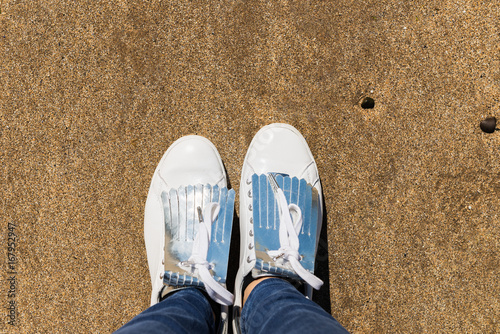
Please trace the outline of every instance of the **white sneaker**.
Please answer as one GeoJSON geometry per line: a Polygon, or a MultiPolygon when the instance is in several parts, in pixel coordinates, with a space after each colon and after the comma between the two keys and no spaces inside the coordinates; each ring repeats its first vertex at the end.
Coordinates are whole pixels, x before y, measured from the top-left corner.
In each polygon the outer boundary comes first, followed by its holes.
{"type": "Polygon", "coordinates": [[[235,283],[235,297],[233,317],[233,332],[239,332],[239,319],[241,312],[243,293],[243,280],[249,273],[255,278],[266,276],[278,276],[304,283],[308,297],[312,296],[312,288],[319,289],[323,283],[314,274],[314,264],[322,221],[322,192],[317,167],[311,152],[303,136],[292,126],[285,124],[271,124],[260,129],[253,139],[249,147],[243,164],[240,187],[240,232],[241,236],[240,253],[240,264],[235,283]]]}
{"type": "MultiPolygon", "coordinates": [[[[152,285],[151,305],[155,305],[168,290],[192,286],[205,288],[209,296],[221,305],[231,305],[233,297],[225,288],[234,208],[234,190],[228,190],[225,171],[219,154],[212,143],[204,137],[191,135],[180,138],[170,146],[162,158],[154,173],[148,195],[145,208],[144,233],[152,285]]],[[[222,307],[223,311],[222,321],[227,321],[227,307],[222,307]]]]}

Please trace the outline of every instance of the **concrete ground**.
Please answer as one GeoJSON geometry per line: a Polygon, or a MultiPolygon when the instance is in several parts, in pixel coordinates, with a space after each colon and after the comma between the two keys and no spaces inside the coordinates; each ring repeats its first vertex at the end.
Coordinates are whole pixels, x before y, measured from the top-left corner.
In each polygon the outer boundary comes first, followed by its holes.
{"type": "Polygon", "coordinates": [[[148,307],[150,282],[143,237],[143,209],[152,173],[166,148],[181,135],[196,134],[209,138],[219,150],[233,188],[238,192],[240,171],[247,146],[260,127],[277,121],[291,124],[302,132],[316,158],[324,189],[327,218],[319,256],[319,273],[327,283],[315,298],[352,333],[466,332],[471,333],[500,333],[500,133],[482,133],[478,123],[489,115],[500,117],[500,7],[496,2],[464,0],[426,1],[373,0],[303,1],[134,1],[0,0],[0,202],[2,265],[0,332],[28,333],[111,332],[148,307]],[[362,109],[360,101],[368,96],[375,100],[374,109],[362,109]]]}

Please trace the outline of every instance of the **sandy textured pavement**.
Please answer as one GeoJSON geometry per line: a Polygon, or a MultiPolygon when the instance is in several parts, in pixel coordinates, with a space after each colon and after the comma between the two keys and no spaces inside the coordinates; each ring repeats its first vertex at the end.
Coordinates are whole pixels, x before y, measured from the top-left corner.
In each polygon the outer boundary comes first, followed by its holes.
{"type": "Polygon", "coordinates": [[[148,306],[150,286],[143,235],[144,205],[152,173],[166,148],[181,135],[196,134],[209,138],[219,150],[233,188],[238,192],[241,165],[248,145],[260,127],[277,121],[291,124],[302,132],[316,158],[324,190],[327,220],[319,254],[319,273],[327,283],[316,296],[319,303],[353,333],[496,333],[500,332],[500,131],[488,135],[480,130],[479,122],[489,115],[500,117],[500,6],[494,1],[451,0],[439,1],[185,1],[130,1],[0,0],[0,197],[1,333],[105,333],[116,329],[148,306]],[[359,102],[367,95],[375,100],[374,109],[363,109],[359,102]],[[8,241],[9,226],[16,239],[8,241]]]}

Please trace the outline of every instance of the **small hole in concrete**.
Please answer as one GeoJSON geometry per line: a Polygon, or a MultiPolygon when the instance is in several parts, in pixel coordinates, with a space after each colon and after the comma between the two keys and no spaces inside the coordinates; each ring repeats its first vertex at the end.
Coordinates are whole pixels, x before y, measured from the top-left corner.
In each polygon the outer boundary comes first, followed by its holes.
{"type": "Polygon", "coordinates": [[[375,105],[375,103],[374,99],[369,97],[365,97],[362,101],[361,103],[361,107],[364,109],[373,109],[375,105]]]}

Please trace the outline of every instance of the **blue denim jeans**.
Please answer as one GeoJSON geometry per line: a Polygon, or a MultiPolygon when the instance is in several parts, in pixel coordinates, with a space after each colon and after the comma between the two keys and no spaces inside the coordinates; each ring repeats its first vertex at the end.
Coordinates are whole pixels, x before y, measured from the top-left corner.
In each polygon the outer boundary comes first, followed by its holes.
{"type": "MultiPolygon", "coordinates": [[[[242,333],[285,333],[289,334],[298,333],[348,333],[335,319],[318,305],[305,297],[288,282],[281,279],[267,279],[258,284],[252,291],[248,298],[242,311],[240,323],[242,333]]],[[[215,322],[210,304],[203,294],[197,289],[192,288],[179,291],[161,302],[149,308],[134,318],[116,332],[120,334],[129,333],[215,333],[215,322]]]]}

